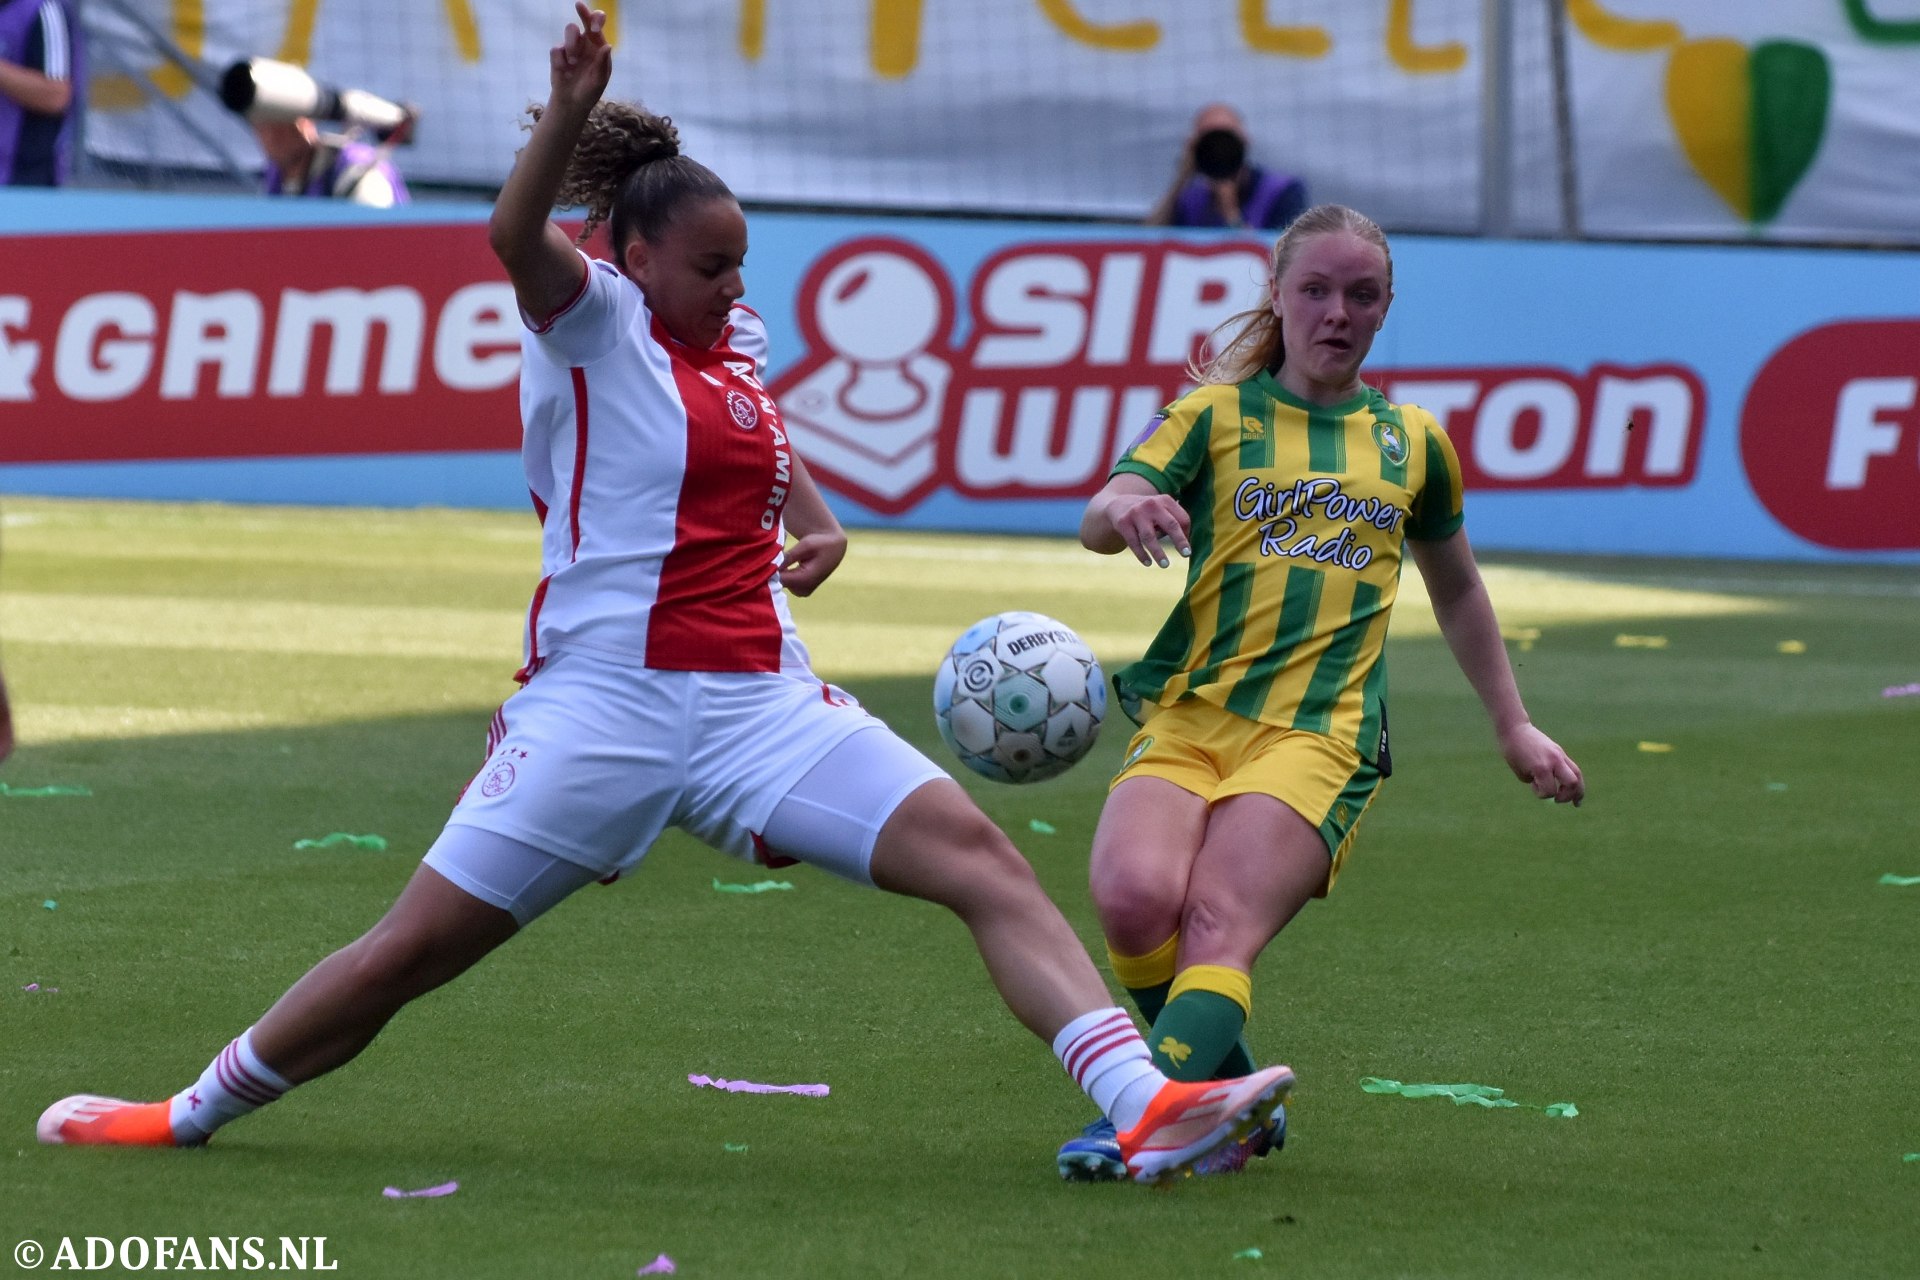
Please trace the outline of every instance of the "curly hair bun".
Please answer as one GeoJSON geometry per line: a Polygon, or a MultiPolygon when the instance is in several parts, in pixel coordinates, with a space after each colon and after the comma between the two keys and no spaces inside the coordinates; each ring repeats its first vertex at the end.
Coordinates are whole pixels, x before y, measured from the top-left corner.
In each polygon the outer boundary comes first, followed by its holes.
{"type": "MultiPolygon", "coordinates": [[[[603,100],[592,107],[556,196],[555,208],[585,207],[589,214],[580,238],[583,242],[610,214],[621,187],[637,170],[652,162],[680,156],[680,137],[670,118],[652,113],[635,104],[603,100]]],[[[534,104],[527,111],[536,124],[544,109],[534,104]]]]}

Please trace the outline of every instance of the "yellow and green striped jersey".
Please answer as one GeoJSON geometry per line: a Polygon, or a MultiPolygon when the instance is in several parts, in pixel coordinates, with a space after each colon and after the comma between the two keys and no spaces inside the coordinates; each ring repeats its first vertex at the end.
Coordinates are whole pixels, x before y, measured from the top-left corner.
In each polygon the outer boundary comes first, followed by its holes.
{"type": "Polygon", "coordinates": [[[1166,705],[1197,697],[1261,723],[1319,733],[1348,744],[1377,765],[1385,753],[1386,632],[1400,574],[1404,537],[1444,540],[1462,524],[1462,482],[1456,453],[1432,415],[1414,405],[1394,406],[1374,389],[1327,408],[1302,401],[1265,372],[1236,385],[1202,385],[1167,408],[1115,465],[1113,474],[1136,473],[1179,500],[1192,519],[1192,550],[1184,593],[1143,658],[1114,677],[1121,698],[1166,705]]]}

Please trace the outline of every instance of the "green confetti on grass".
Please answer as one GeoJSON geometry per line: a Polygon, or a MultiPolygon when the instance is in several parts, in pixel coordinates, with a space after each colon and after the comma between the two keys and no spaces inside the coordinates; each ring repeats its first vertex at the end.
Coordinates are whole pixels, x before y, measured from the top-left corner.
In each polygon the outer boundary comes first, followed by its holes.
{"type": "Polygon", "coordinates": [[[1518,1108],[1538,1110],[1553,1118],[1572,1118],[1581,1114],[1572,1102],[1558,1102],[1544,1105],[1523,1103],[1507,1098],[1502,1089],[1474,1083],[1441,1084],[1437,1083],[1404,1084],[1398,1081],[1375,1077],[1364,1077],[1359,1081],[1363,1091],[1374,1094],[1395,1095],[1411,1098],[1447,1097],[1458,1106],[1471,1105],[1489,1109],[1518,1108]]]}
{"type": "Polygon", "coordinates": [[[1232,1256],[1236,1260],[1261,1260],[1264,1256],[1263,1251],[1255,1246],[1239,1251],[1232,1256]]]}
{"type": "Polygon", "coordinates": [[[1030,830],[1036,833],[1044,835],[1052,835],[1057,834],[1057,828],[1052,824],[1040,819],[1031,819],[1028,825],[1030,830]]]}
{"type": "Polygon", "coordinates": [[[293,844],[294,850],[322,849],[345,845],[372,851],[384,851],[389,847],[387,839],[376,834],[359,835],[343,832],[334,832],[317,839],[300,839],[293,844]]]}
{"type": "Polygon", "coordinates": [[[1920,1152],[1908,1153],[1903,1156],[1903,1163],[1920,1163],[1920,1152]]]}
{"type": "Polygon", "coordinates": [[[90,797],[94,794],[85,786],[51,785],[39,787],[14,787],[0,781],[0,796],[15,798],[76,797],[90,797]]]}
{"type": "Polygon", "coordinates": [[[796,887],[790,882],[770,880],[764,880],[752,883],[728,883],[714,877],[712,887],[716,892],[739,894],[757,894],[775,890],[790,891],[796,887]]]}
{"type": "Polygon", "coordinates": [[[58,905],[56,900],[48,899],[43,901],[42,905],[43,909],[50,911],[55,910],[58,905]]]}
{"type": "Polygon", "coordinates": [[[728,1153],[745,1153],[749,1151],[749,1144],[741,1143],[724,1143],[723,1150],[728,1153]]]}
{"type": "Polygon", "coordinates": [[[1920,885],[1920,876],[1902,876],[1890,872],[1882,875],[1878,883],[1882,885],[1897,886],[1907,886],[1920,885]]]}
{"type": "Polygon", "coordinates": [[[1786,792],[1788,789],[1788,785],[1780,782],[1770,782],[1766,784],[1766,789],[1770,792],[1786,792]]]}

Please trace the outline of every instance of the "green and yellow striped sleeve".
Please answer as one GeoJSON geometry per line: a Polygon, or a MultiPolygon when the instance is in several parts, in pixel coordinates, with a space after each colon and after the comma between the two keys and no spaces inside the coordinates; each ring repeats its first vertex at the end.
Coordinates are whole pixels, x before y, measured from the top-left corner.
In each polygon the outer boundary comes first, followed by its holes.
{"type": "Polygon", "coordinates": [[[1213,414],[1209,398],[1201,394],[1191,394],[1162,410],[1114,465],[1109,477],[1127,473],[1143,476],[1162,493],[1178,494],[1194,480],[1207,456],[1213,414]]]}
{"type": "Polygon", "coordinates": [[[1457,454],[1447,436],[1430,414],[1408,407],[1403,416],[1412,420],[1409,425],[1418,424],[1424,437],[1425,473],[1421,490],[1415,497],[1406,529],[1408,537],[1428,541],[1443,540],[1453,535],[1463,524],[1463,482],[1457,454]]]}

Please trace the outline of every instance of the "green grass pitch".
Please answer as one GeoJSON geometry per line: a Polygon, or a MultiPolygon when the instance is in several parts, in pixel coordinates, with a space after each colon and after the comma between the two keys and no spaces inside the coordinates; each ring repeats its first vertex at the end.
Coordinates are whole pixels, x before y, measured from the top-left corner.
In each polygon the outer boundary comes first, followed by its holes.
{"type": "MultiPolygon", "coordinates": [[[[405,1012],[360,1060],[189,1153],[39,1148],[31,1126],[45,1104],[74,1091],[157,1098],[178,1088],[308,966],[378,918],[440,826],[508,683],[538,550],[530,518],[498,513],[322,511],[7,500],[0,631],[25,741],[0,782],[86,786],[91,797],[0,797],[0,1240],[70,1236],[324,1236],[340,1277],[623,1277],[665,1252],[685,1277],[1478,1276],[1913,1276],[1919,1266],[1920,1012],[1920,888],[1880,885],[1883,872],[1920,876],[1920,699],[1881,696],[1920,677],[1920,573],[1886,570],[1489,557],[1488,577],[1534,717],[1585,766],[1592,798],[1580,812],[1539,804],[1508,776],[1410,572],[1391,644],[1396,766],[1339,887],[1271,946],[1255,977],[1254,1046],[1301,1075],[1289,1148],[1243,1175],[1160,1189],[1059,1184],[1051,1152],[1090,1112],[1047,1053],[1001,1010],[957,921],[795,868],[796,892],[729,896],[709,884],[760,875],[671,835],[627,882],[583,891],[467,977],[405,1012]],[[1528,1103],[1576,1102],[1577,1119],[1364,1094],[1367,1077],[1491,1084],[1528,1103]],[[688,1073],[832,1085],[830,1099],[729,1095],[688,1087],[688,1073]],[[389,852],[291,847],[332,830],[386,835],[389,852]],[[453,1197],[393,1202],[379,1192],[454,1180],[453,1197]]],[[[797,610],[820,669],[940,760],[927,702],[934,662],[964,624],[1005,608],[1039,608],[1076,626],[1110,663],[1137,652],[1175,592],[1174,577],[1060,543],[859,532],[839,577],[797,610]]],[[[1126,734],[1111,722],[1091,759],[1056,782],[1020,789],[969,781],[1091,945],[1099,941],[1083,878],[1088,838],[1126,734]]]]}

